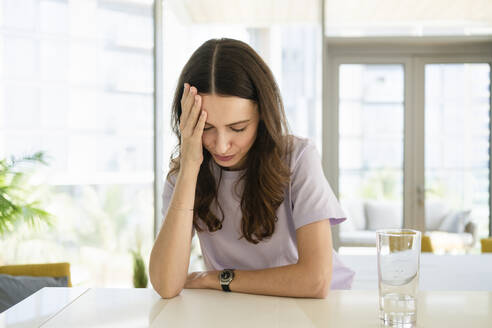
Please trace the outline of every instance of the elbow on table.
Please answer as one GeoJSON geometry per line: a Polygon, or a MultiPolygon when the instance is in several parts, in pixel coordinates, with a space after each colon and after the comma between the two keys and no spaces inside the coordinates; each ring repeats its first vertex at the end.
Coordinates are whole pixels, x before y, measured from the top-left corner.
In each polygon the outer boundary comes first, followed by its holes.
{"type": "Polygon", "coordinates": [[[319,287],[315,290],[315,292],[313,296],[315,298],[321,299],[325,299],[328,295],[330,290],[329,284],[327,288],[324,284],[323,286],[319,287]]]}
{"type": "Polygon", "coordinates": [[[164,299],[168,299],[173,298],[179,295],[183,288],[176,289],[162,288],[162,287],[160,288],[154,287],[155,291],[164,299]]]}
{"type": "Polygon", "coordinates": [[[320,299],[324,299],[328,296],[329,292],[329,288],[323,288],[315,293],[314,298],[320,299]]]}
{"type": "Polygon", "coordinates": [[[156,275],[150,274],[150,280],[152,285],[154,289],[162,298],[167,299],[172,298],[180,294],[181,291],[183,290],[184,286],[180,287],[172,286],[169,284],[162,281],[162,277],[159,279],[154,276],[156,275]]]}
{"type": "Polygon", "coordinates": [[[323,299],[327,297],[330,291],[331,283],[331,275],[325,275],[318,279],[313,289],[314,293],[313,292],[313,297],[316,298],[323,299]]]}

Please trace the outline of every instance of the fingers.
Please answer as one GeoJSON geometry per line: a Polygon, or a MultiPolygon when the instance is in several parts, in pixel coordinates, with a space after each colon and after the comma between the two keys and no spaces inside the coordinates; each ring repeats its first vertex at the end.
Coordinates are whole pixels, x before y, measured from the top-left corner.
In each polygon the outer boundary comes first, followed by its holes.
{"type": "Polygon", "coordinates": [[[197,123],[198,118],[201,110],[201,98],[199,95],[195,95],[193,104],[188,116],[187,123],[187,125],[189,121],[190,127],[190,131],[192,132],[197,123]]]}
{"type": "Polygon", "coordinates": [[[184,101],[188,95],[189,91],[189,85],[188,83],[184,83],[183,92],[181,100],[183,103],[183,99],[184,101]]]}
{"type": "Polygon", "coordinates": [[[190,91],[190,87],[188,83],[184,83],[183,92],[181,100],[181,115],[183,118],[188,114],[184,115],[186,111],[186,106],[185,108],[186,101],[188,98],[190,91]]]}
{"type": "Polygon", "coordinates": [[[196,87],[191,86],[187,83],[185,83],[183,95],[181,103],[182,110],[181,119],[182,122],[187,120],[191,110],[194,103],[194,98],[197,93],[197,91],[196,87]]]}
{"type": "Polygon", "coordinates": [[[191,136],[197,123],[198,117],[200,113],[201,107],[201,97],[197,94],[194,99],[194,102],[188,114],[188,116],[183,122],[183,127],[181,132],[185,134],[187,136],[191,136]]]}
{"type": "Polygon", "coordinates": [[[184,109],[187,113],[188,116],[190,111],[192,106],[194,102],[194,98],[197,93],[197,89],[195,87],[191,86],[189,86],[189,88],[187,96],[185,100],[184,105],[185,109],[184,109]]]}
{"type": "Polygon", "coordinates": [[[207,114],[206,112],[202,110],[199,118],[194,130],[194,135],[201,138],[204,128],[206,122],[207,114]]]}

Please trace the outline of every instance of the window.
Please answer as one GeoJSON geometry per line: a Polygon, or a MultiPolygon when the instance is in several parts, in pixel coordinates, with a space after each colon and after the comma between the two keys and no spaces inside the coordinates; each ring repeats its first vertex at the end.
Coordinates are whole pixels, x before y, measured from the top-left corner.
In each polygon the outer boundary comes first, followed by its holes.
{"type": "Polygon", "coordinates": [[[472,221],[477,224],[478,238],[483,238],[489,236],[489,219],[490,215],[489,200],[489,179],[490,101],[490,65],[486,63],[438,63],[425,65],[425,180],[426,202],[444,202],[451,209],[450,213],[464,216],[462,225],[472,221]]]}
{"type": "Polygon", "coordinates": [[[365,239],[353,232],[369,231],[379,228],[403,226],[426,231],[438,252],[449,253],[480,252],[480,238],[490,236],[490,64],[492,60],[489,54],[490,46],[486,41],[472,41],[456,37],[454,41],[434,39],[430,41],[407,38],[390,38],[373,43],[369,40],[352,40],[328,39],[328,57],[330,76],[330,94],[335,95],[327,112],[332,119],[326,129],[339,131],[334,140],[324,139],[323,143],[338,145],[338,151],[331,151],[326,158],[338,159],[336,165],[329,166],[328,176],[335,177],[334,188],[338,193],[352,223],[340,227],[339,237],[341,246],[375,246],[373,237],[365,239]],[[390,210],[388,203],[375,209],[373,200],[399,205],[398,211],[390,210]],[[456,49],[467,49],[458,56],[456,49]],[[365,205],[354,205],[354,200],[365,205]]]}
{"type": "MultiPolygon", "coordinates": [[[[393,227],[401,227],[403,223],[403,177],[404,93],[404,70],[403,65],[395,64],[341,64],[339,68],[339,115],[340,119],[339,138],[339,164],[340,168],[339,189],[339,197],[347,212],[353,211],[354,206],[369,206],[375,209],[389,206],[393,207],[391,214],[393,218],[393,227]]],[[[372,215],[373,211],[366,211],[366,216],[372,215]]],[[[349,225],[341,225],[342,231],[349,225]]]]}
{"type": "Polygon", "coordinates": [[[10,250],[0,254],[0,260],[6,263],[20,263],[58,261],[70,261],[74,285],[109,286],[130,286],[132,282],[132,258],[129,251],[141,245],[143,254],[148,254],[153,240],[153,41],[153,22],[152,1],[86,0],[80,1],[30,0],[2,0],[0,4],[2,9],[0,37],[2,47],[0,69],[0,156],[20,156],[43,150],[49,158],[49,166],[45,167],[36,178],[50,186],[45,192],[48,210],[56,216],[57,220],[53,228],[37,232],[20,230],[11,238],[2,242],[1,248],[10,250]]]}

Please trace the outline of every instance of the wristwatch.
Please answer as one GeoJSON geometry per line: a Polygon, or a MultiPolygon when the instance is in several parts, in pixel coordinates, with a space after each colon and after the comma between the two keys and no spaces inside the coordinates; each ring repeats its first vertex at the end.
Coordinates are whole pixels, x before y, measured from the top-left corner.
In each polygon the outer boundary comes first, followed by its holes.
{"type": "Polygon", "coordinates": [[[230,292],[231,292],[229,286],[231,282],[234,278],[234,269],[225,269],[219,273],[219,280],[222,287],[223,291],[230,292]]]}

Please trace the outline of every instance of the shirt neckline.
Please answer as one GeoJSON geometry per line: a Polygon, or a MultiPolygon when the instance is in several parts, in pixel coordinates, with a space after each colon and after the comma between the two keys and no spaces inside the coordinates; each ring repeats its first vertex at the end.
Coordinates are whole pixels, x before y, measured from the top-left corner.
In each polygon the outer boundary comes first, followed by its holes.
{"type": "Polygon", "coordinates": [[[246,169],[238,170],[226,170],[220,167],[215,161],[216,160],[211,159],[212,163],[213,170],[218,174],[222,174],[222,178],[228,179],[239,178],[244,172],[245,174],[246,169]]]}

